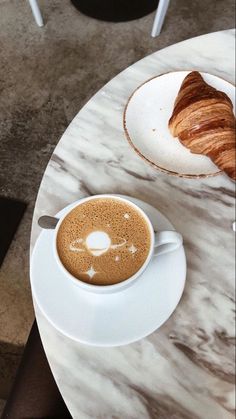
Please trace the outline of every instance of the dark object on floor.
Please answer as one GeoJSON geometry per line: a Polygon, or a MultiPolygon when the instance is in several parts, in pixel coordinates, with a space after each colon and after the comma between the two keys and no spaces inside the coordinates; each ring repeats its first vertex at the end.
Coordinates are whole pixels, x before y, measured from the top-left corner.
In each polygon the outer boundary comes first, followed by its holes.
{"type": "Polygon", "coordinates": [[[15,380],[13,387],[4,409],[1,419],[21,419],[25,418],[36,419],[72,419],[72,418],[62,398],[56,384],[51,371],[42,345],[38,329],[36,322],[34,321],[22,358],[15,380]]]}
{"type": "Polygon", "coordinates": [[[25,203],[12,199],[0,197],[0,267],[1,265],[10,245],[16,231],[25,211],[27,205],[25,203]]]}
{"type": "Polygon", "coordinates": [[[84,14],[97,19],[105,21],[119,22],[124,21],[128,21],[140,18],[152,12],[157,9],[158,1],[156,0],[70,0],[73,4],[78,10],[84,14]]]}
{"type": "MultiPolygon", "coordinates": [[[[24,346],[15,345],[11,343],[0,340],[0,400],[3,399],[7,400],[16,374],[17,369],[20,363],[24,350],[24,346]]],[[[2,412],[3,408],[1,410],[1,402],[0,404],[0,412],[2,412]]],[[[1,297],[1,303],[2,301],[2,295],[1,297]]]]}

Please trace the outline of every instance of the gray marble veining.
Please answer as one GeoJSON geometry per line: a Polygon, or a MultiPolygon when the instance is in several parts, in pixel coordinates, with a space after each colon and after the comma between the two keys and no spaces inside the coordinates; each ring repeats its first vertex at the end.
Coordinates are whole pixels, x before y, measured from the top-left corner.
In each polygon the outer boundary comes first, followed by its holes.
{"type": "Polygon", "coordinates": [[[74,419],[101,418],[114,418],[137,419],[146,418],[211,419],[234,418],[234,233],[232,229],[234,218],[234,184],[224,175],[200,180],[182,179],[159,173],[137,156],[126,141],[122,124],[123,109],[128,97],[137,86],[150,77],[172,70],[197,69],[217,75],[234,83],[234,31],[230,30],[206,35],[177,44],[149,56],[125,70],[98,92],[77,115],[64,134],[54,152],[43,177],[36,204],[33,223],[31,243],[32,248],[39,233],[37,218],[43,214],[53,215],[67,204],[87,195],[110,192],[131,195],[150,203],[166,215],[183,235],[187,254],[188,270],[185,290],[180,303],[171,318],[158,330],[147,338],[130,345],[114,348],[96,348],[76,343],[61,335],[46,319],[35,305],[36,314],[44,346],[55,378],[74,419]]]}

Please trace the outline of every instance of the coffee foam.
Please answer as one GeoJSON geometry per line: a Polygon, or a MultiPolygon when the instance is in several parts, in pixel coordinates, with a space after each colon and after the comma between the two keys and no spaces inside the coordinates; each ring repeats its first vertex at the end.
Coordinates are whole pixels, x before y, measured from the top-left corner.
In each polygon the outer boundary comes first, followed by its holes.
{"type": "Polygon", "coordinates": [[[76,207],[66,216],[59,228],[57,238],[57,250],[62,263],[69,272],[77,278],[85,282],[97,285],[108,285],[121,282],[135,274],[141,267],[145,261],[149,253],[151,238],[148,224],[142,215],[134,208],[130,205],[116,199],[110,198],[95,198],[76,207]]]}

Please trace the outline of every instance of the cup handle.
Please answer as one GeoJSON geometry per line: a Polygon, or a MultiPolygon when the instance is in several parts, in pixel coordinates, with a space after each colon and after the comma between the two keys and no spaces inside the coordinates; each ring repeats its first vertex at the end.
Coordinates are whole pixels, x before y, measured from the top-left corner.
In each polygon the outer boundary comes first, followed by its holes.
{"type": "Polygon", "coordinates": [[[180,234],[175,231],[161,231],[156,233],[155,234],[154,255],[155,256],[163,254],[177,249],[182,245],[183,241],[181,234],[180,234]]]}

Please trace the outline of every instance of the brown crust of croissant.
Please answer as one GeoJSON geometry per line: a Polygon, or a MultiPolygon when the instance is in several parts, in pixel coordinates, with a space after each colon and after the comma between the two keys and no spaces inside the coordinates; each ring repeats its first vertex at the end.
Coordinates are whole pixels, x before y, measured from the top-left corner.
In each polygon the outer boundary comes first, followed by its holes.
{"type": "Polygon", "coordinates": [[[206,83],[199,72],[195,71],[188,74],[185,78],[181,86],[175,101],[173,113],[169,121],[169,128],[173,136],[178,137],[182,144],[191,150],[191,152],[197,154],[203,154],[207,156],[222,170],[230,177],[236,181],[236,159],[235,136],[235,120],[232,103],[228,96],[223,92],[219,91],[206,83]]]}

